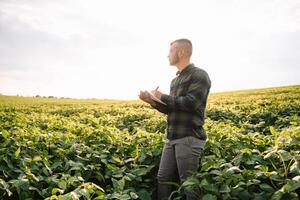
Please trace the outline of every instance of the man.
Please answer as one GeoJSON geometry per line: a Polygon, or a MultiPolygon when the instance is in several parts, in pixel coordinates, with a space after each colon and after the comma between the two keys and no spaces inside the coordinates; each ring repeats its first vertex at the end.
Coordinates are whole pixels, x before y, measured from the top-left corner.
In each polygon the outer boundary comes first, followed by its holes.
{"type": "MultiPolygon", "coordinates": [[[[179,176],[181,182],[183,182],[194,172],[198,170],[199,164],[199,159],[204,148],[206,138],[206,134],[203,128],[204,122],[204,114],[207,102],[207,99],[211,85],[211,82],[207,73],[203,70],[194,66],[190,61],[192,53],[192,43],[187,39],[178,39],[171,43],[168,57],[170,65],[176,66],[178,70],[177,75],[171,82],[170,95],[164,94],[157,89],[151,91],[152,95],[161,100],[163,103],[153,100],[147,92],[141,91],[139,96],[141,100],[146,102],[159,111],[168,115],[167,141],[164,146],[158,173],[158,199],[167,199],[172,192],[172,187],[169,183],[174,181],[174,177],[179,176]]],[[[195,195],[196,191],[185,191],[186,199],[190,200],[197,199],[195,195]]]]}

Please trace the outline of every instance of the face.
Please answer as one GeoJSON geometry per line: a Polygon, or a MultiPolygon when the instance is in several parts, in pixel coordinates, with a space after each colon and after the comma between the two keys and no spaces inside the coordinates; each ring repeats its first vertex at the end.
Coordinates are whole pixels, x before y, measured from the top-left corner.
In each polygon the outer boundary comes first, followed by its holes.
{"type": "Polygon", "coordinates": [[[172,44],[171,44],[168,57],[169,59],[170,66],[171,65],[175,65],[179,62],[179,58],[177,49],[177,45],[176,42],[172,44]]]}

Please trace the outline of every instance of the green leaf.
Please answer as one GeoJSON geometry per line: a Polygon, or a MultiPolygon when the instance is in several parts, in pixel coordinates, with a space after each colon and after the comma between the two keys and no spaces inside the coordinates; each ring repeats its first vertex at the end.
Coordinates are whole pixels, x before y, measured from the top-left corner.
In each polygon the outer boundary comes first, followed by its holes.
{"type": "Polygon", "coordinates": [[[3,129],[1,133],[0,131],[0,135],[2,135],[4,139],[7,139],[9,137],[10,133],[8,131],[4,130],[3,129]]]}
{"type": "Polygon", "coordinates": [[[259,169],[263,171],[264,172],[268,172],[269,169],[268,166],[262,165],[258,165],[254,167],[256,168],[254,169],[259,169]]]}
{"type": "Polygon", "coordinates": [[[60,195],[64,194],[64,190],[57,188],[53,188],[51,192],[52,195],[60,195]]]}
{"type": "Polygon", "coordinates": [[[224,193],[229,193],[231,191],[228,185],[222,185],[219,192],[224,193]]]}
{"type": "Polygon", "coordinates": [[[119,199],[122,200],[129,200],[132,198],[128,195],[130,194],[122,194],[119,199]]]}
{"type": "Polygon", "coordinates": [[[15,157],[17,157],[18,158],[21,151],[20,147],[15,151],[14,155],[15,153],[15,157]]]}
{"type": "Polygon", "coordinates": [[[125,180],[123,178],[119,180],[117,180],[113,178],[112,179],[113,187],[116,191],[120,191],[119,192],[124,190],[125,182],[125,180]]]}
{"type": "Polygon", "coordinates": [[[114,156],[113,155],[112,160],[118,163],[121,163],[123,161],[118,157],[114,156]]]}
{"type": "Polygon", "coordinates": [[[64,180],[62,180],[58,182],[58,187],[63,190],[66,190],[67,188],[67,182],[64,180]]]}
{"type": "Polygon", "coordinates": [[[142,189],[137,192],[139,197],[139,199],[144,200],[151,200],[151,194],[144,189],[142,189]]]}
{"type": "Polygon", "coordinates": [[[217,200],[217,196],[209,194],[207,194],[203,196],[202,199],[203,200],[217,200]]]}
{"type": "Polygon", "coordinates": [[[278,134],[274,127],[272,126],[269,127],[269,128],[272,135],[274,135],[276,137],[278,134]]]}
{"type": "Polygon", "coordinates": [[[10,195],[11,197],[12,193],[9,189],[9,184],[7,184],[4,180],[0,178],[0,192],[2,188],[3,189],[4,189],[9,197],[10,195]]]}
{"type": "Polygon", "coordinates": [[[263,183],[259,185],[260,188],[265,191],[272,193],[274,192],[274,188],[267,184],[265,183],[263,183]]]}
{"type": "Polygon", "coordinates": [[[243,172],[238,168],[240,167],[234,166],[232,167],[231,167],[225,171],[228,172],[226,173],[232,174],[236,172],[243,172]]]}
{"type": "Polygon", "coordinates": [[[238,195],[239,199],[248,200],[250,200],[252,197],[251,193],[250,195],[249,192],[246,190],[242,190],[238,193],[237,197],[238,195]]]}
{"type": "Polygon", "coordinates": [[[251,155],[252,154],[252,150],[248,148],[244,148],[246,149],[242,149],[239,151],[243,154],[251,155]]]}
{"type": "Polygon", "coordinates": [[[281,199],[284,194],[282,191],[283,190],[279,190],[277,191],[272,195],[271,200],[281,200],[281,199]]]}
{"type": "Polygon", "coordinates": [[[135,193],[134,192],[130,192],[130,197],[133,199],[138,199],[139,196],[135,193]]]}
{"type": "Polygon", "coordinates": [[[284,150],[278,150],[278,152],[282,157],[284,161],[288,161],[292,159],[292,157],[290,153],[284,150]]]}
{"type": "Polygon", "coordinates": [[[291,173],[300,174],[300,162],[297,160],[291,165],[290,170],[291,173]]]}
{"type": "Polygon", "coordinates": [[[149,169],[147,168],[140,168],[133,170],[131,173],[135,175],[140,177],[141,176],[146,175],[149,171],[149,169]]]}
{"type": "Polygon", "coordinates": [[[216,168],[215,164],[215,160],[209,160],[207,161],[202,163],[201,171],[208,171],[213,168],[216,168]]]}
{"type": "Polygon", "coordinates": [[[210,192],[218,193],[216,192],[218,192],[218,188],[217,185],[213,184],[211,184],[205,179],[203,179],[200,184],[201,187],[210,192]]]}
{"type": "Polygon", "coordinates": [[[73,192],[67,193],[69,194],[63,195],[63,196],[58,199],[60,200],[79,200],[79,198],[77,194],[78,193],[76,193],[72,191],[73,192]]]}
{"type": "Polygon", "coordinates": [[[222,172],[218,170],[212,170],[208,173],[210,174],[217,175],[217,176],[221,176],[222,174],[222,172]]]}
{"type": "Polygon", "coordinates": [[[199,180],[195,177],[191,177],[189,178],[185,181],[184,181],[182,185],[183,187],[187,187],[192,186],[199,185],[199,180]]]}
{"type": "Polygon", "coordinates": [[[271,179],[275,181],[281,182],[285,180],[286,179],[278,175],[279,174],[275,171],[271,171],[273,172],[269,172],[270,178],[271,179]]]}
{"type": "Polygon", "coordinates": [[[43,159],[39,156],[34,156],[34,158],[32,160],[36,162],[39,161],[41,161],[43,159]]]}
{"type": "Polygon", "coordinates": [[[290,193],[294,191],[299,188],[300,188],[300,182],[295,180],[288,180],[287,182],[283,187],[283,191],[287,193],[290,193]]]}
{"type": "Polygon", "coordinates": [[[267,192],[263,191],[265,192],[257,193],[259,194],[254,194],[254,196],[253,200],[266,200],[270,199],[271,195],[273,194],[271,192],[271,194],[267,192]]]}
{"type": "Polygon", "coordinates": [[[84,196],[86,200],[87,199],[90,199],[90,196],[88,190],[86,188],[82,188],[80,189],[76,192],[79,197],[84,196]]]}

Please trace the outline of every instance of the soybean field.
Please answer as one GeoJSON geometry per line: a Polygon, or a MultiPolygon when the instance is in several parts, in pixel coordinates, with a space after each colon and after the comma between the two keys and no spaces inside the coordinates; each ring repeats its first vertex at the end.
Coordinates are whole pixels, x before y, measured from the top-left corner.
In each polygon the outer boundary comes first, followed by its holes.
{"type": "MultiPolygon", "coordinates": [[[[165,138],[166,117],[141,101],[89,100],[6,96],[2,95],[0,99],[0,199],[45,199],[49,200],[102,199],[113,199],[124,200],[135,199],[148,200],[156,198],[156,175],[165,138]]],[[[205,128],[208,137],[198,172],[183,183],[173,183],[174,189],[171,199],[183,199],[183,189],[197,187],[202,191],[198,199],[209,200],[237,199],[248,200],[252,199],[259,200],[296,200],[300,198],[300,86],[291,86],[210,94],[206,114],[205,128]]]]}

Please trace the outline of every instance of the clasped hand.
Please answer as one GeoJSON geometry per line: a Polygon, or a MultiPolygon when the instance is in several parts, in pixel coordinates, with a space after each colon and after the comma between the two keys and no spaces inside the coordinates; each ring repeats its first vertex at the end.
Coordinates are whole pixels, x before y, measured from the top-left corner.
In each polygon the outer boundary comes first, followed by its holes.
{"type": "MultiPolygon", "coordinates": [[[[155,103],[151,98],[148,92],[146,91],[140,91],[139,98],[143,101],[150,104],[150,105],[154,106],[155,104],[155,103]]],[[[151,90],[151,94],[157,98],[160,99],[162,94],[159,90],[158,92],[158,86],[155,90],[151,90]]]]}

